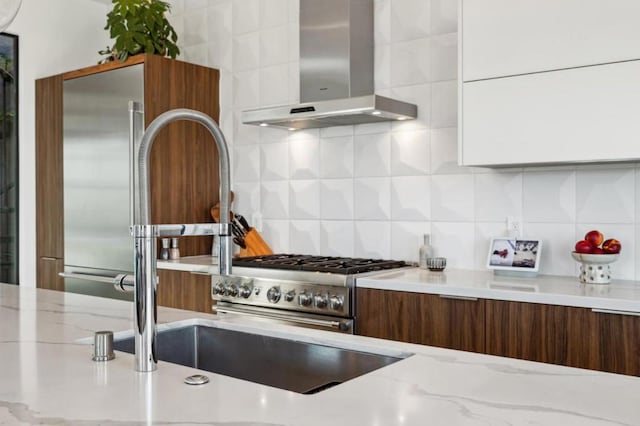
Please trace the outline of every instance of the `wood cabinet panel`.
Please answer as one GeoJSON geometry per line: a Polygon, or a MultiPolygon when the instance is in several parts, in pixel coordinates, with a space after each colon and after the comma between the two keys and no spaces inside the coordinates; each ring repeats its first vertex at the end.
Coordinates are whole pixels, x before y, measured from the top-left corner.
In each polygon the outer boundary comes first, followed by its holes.
{"type": "Polygon", "coordinates": [[[601,370],[622,374],[627,374],[636,376],[640,376],[640,317],[638,316],[592,312],[596,319],[599,346],[598,361],[601,370]]]}
{"type": "MultiPolygon", "coordinates": [[[[133,65],[144,63],[144,102],[145,126],[166,110],[177,108],[188,108],[204,112],[215,120],[219,121],[219,74],[218,70],[152,55],[138,55],[125,61],[93,66],[38,80],[36,84],[36,150],[37,248],[38,258],[47,257],[63,259],[64,255],[63,194],[63,81],[133,65]]],[[[153,145],[150,162],[151,208],[151,223],[194,223],[211,222],[210,209],[219,199],[219,176],[218,153],[212,137],[204,127],[193,122],[181,121],[170,124],[161,131],[153,145]]],[[[210,312],[210,285],[198,286],[194,282],[204,283],[207,279],[188,274],[178,275],[168,274],[163,280],[165,285],[159,289],[160,296],[169,306],[210,312]],[[178,282],[186,286],[184,290],[178,289],[178,282]],[[206,294],[206,299],[199,295],[206,294]]],[[[180,240],[181,256],[211,254],[212,237],[189,237],[180,240]]],[[[38,283],[45,284],[42,280],[49,276],[42,263],[38,262],[38,283]]]]}
{"type": "MultiPolygon", "coordinates": [[[[158,134],[153,146],[150,159],[151,215],[152,223],[211,223],[210,208],[219,200],[219,174],[218,153],[212,136],[202,125],[188,121],[172,122],[158,134]]],[[[218,122],[219,116],[218,92],[219,70],[171,60],[154,55],[148,55],[145,61],[145,124],[147,125],[163,112],[176,108],[188,108],[204,112],[218,122]]],[[[181,256],[211,254],[212,237],[190,237],[180,240],[181,256]]]]}
{"type": "Polygon", "coordinates": [[[57,274],[64,271],[64,260],[62,259],[50,257],[40,257],[37,262],[38,262],[36,281],[37,288],[47,289],[60,291],[64,291],[64,279],[57,274]]]}
{"type": "Polygon", "coordinates": [[[212,313],[211,282],[211,276],[205,275],[192,274],[188,272],[168,270],[158,270],[159,281],[157,289],[157,299],[159,306],[170,307],[208,313],[212,313]]]}
{"type": "Polygon", "coordinates": [[[357,292],[356,323],[356,333],[361,335],[476,352],[483,352],[485,343],[484,328],[484,300],[463,300],[442,298],[436,295],[358,288],[357,292]]]}
{"type": "Polygon", "coordinates": [[[62,124],[62,76],[54,76],[36,81],[36,191],[36,255],[38,259],[45,257],[58,258],[62,259],[64,255],[63,226],[63,179],[62,158],[63,152],[62,137],[63,133],[62,124]]]}
{"type": "MultiPolygon", "coordinates": [[[[486,349],[488,354],[505,356],[536,361],[577,366],[584,360],[576,359],[571,359],[576,353],[589,354],[593,351],[591,347],[594,341],[596,328],[590,315],[590,310],[578,308],[571,310],[564,306],[531,304],[527,303],[486,300],[486,349]],[[569,329],[575,327],[574,335],[569,336],[569,329]],[[573,343],[577,345],[570,352],[569,345],[573,343]],[[574,326],[582,323],[582,327],[574,326]]],[[[595,368],[595,361],[591,360],[591,368],[595,368]]],[[[585,361],[589,356],[584,356],[585,361]]]]}
{"type": "Polygon", "coordinates": [[[530,303],[486,300],[486,352],[489,354],[569,366],[632,375],[640,375],[640,317],[594,312],[591,309],[530,303]]]}

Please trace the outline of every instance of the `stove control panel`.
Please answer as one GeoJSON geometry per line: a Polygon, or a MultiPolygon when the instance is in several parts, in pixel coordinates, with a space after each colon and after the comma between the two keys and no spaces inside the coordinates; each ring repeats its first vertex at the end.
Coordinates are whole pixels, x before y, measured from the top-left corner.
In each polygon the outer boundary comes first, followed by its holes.
{"type": "Polygon", "coordinates": [[[335,286],[293,281],[233,276],[212,276],[212,282],[211,293],[214,300],[257,306],[308,312],[313,312],[347,317],[351,316],[350,307],[350,288],[345,286],[335,286]]]}

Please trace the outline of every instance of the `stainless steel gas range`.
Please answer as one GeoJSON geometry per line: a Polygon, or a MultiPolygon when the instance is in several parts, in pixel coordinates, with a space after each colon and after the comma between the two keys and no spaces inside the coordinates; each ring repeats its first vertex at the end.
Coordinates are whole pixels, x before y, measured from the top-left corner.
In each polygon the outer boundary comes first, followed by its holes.
{"type": "Polygon", "coordinates": [[[355,279],[391,269],[407,267],[406,263],[402,261],[282,254],[233,259],[233,276],[214,276],[212,282],[212,298],[218,303],[213,306],[213,311],[220,314],[235,314],[251,316],[265,321],[286,323],[353,334],[355,313],[355,279]]]}

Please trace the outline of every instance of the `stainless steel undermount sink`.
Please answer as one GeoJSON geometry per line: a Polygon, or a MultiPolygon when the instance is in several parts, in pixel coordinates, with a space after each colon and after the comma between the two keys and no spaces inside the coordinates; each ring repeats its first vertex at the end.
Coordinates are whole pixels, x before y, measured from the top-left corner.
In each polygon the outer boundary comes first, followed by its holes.
{"type": "MultiPolygon", "coordinates": [[[[232,377],[304,394],[316,393],[406,358],[409,354],[391,356],[287,339],[200,325],[189,325],[179,328],[170,328],[158,332],[157,343],[157,354],[159,360],[191,367],[232,377]]],[[[130,353],[134,352],[134,338],[114,339],[114,349],[130,353]]]]}

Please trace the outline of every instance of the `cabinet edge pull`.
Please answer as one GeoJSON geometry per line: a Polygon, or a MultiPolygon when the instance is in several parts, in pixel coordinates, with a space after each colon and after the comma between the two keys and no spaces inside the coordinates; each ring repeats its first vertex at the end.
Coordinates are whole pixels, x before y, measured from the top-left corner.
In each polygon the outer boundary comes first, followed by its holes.
{"type": "Polygon", "coordinates": [[[591,311],[595,313],[602,313],[620,315],[625,315],[636,316],[640,317],[640,312],[618,310],[602,309],[596,308],[592,308],[591,311]]]}
{"type": "Polygon", "coordinates": [[[49,261],[54,261],[58,260],[58,258],[46,256],[43,256],[39,259],[49,261]]]}
{"type": "Polygon", "coordinates": [[[189,271],[189,273],[195,275],[212,276],[213,274],[211,272],[203,271],[189,271]]]}
{"type": "Polygon", "coordinates": [[[472,301],[477,301],[478,299],[477,297],[463,296],[452,295],[448,295],[440,294],[439,297],[445,299],[463,300],[472,301]]]}

